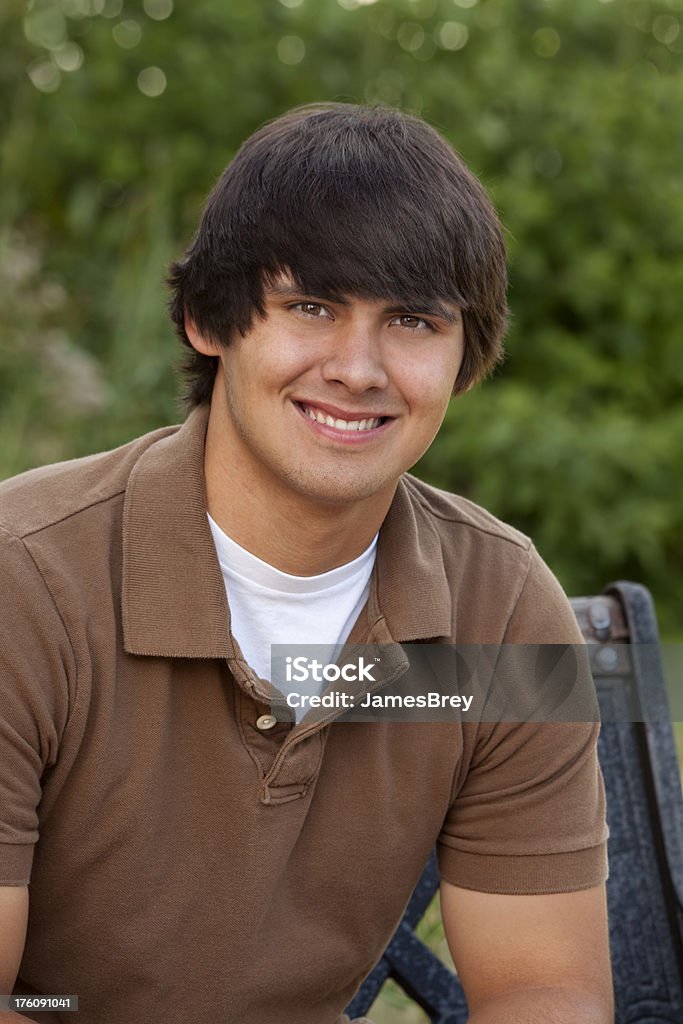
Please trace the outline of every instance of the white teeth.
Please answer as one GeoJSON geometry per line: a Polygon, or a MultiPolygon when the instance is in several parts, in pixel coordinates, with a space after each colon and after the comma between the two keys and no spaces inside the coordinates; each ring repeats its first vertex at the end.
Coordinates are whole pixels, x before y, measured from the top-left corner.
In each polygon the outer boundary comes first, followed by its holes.
{"type": "Polygon", "coordinates": [[[303,406],[304,411],[308,417],[319,423],[327,425],[341,431],[360,431],[374,429],[379,426],[381,422],[381,418],[366,419],[360,420],[348,421],[341,419],[336,419],[317,410],[303,406]]]}

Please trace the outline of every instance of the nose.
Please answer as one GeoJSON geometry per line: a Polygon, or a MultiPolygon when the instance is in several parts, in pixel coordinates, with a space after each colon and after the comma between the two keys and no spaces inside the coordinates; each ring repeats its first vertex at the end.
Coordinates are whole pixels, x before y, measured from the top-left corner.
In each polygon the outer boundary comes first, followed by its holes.
{"type": "Polygon", "coordinates": [[[323,359],[321,370],[324,381],[342,383],[349,392],[359,394],[374,389],[383,389],[387,387],[389,379],[383,360],[381,343],[377,331],[370,325],[358,322],[346,324],[343,330],[335,333],[334,337],[330,339],[330,348],[323,359]]]}

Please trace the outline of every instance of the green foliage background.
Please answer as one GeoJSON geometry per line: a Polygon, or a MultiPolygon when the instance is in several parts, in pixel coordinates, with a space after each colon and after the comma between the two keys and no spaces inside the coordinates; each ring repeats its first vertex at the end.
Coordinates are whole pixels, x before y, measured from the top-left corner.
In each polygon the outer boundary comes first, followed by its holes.
{"type": "Polygon", "coordinates": [[[680,340],[683,269],[682,123],[683,77],[683,0],[272,0],[235,4],[213,0],[32,0],[12,0],[0,10],[0,116],[2,128],[0,215],[0,297],[3,309],[0,354],[0,475],[115,444],[179,416],[174,369],[177,349],[165,317],[164,269],[190,238],[209,188],[242,139],[264,121],[295,104],[316,99],[379,100],[424,115],[450,139],[489,187],[509,233],[513,319],[505,368],[481,389],[454,402],[440,438],[418,469],[428,479],[473,498],[530,534],[571,593],[594,591],[610,578],[633,577],[652,587],[668,634],[680,634],[682,583],[683,363],[680,340]]]}

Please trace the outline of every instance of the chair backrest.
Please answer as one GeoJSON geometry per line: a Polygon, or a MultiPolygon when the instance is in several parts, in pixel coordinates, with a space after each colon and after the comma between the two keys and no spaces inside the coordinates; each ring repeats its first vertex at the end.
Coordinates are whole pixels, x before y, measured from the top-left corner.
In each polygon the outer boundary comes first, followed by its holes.
{"type": "MultiPolygon", "coordinates": [[[[683,1023],[683,798],[663,674],[654,608],[649,592],[638,584],[622,582],[609,585],[601,596],[572,599],[572,606],[585,638],[591,646],[591,661],[603,722],[599,742],[599,756],[605,782],[610,833],[608,896],[611,952],[615,992],[616,1024],[683,1023]]],[[[378,965],[366,979],[347,1012],[352,1018],[367,1013],[387,978],[392,978],[428,1015],[433,1024],[466,1024],[467,1004],[458,979],[413,933],[439,885],[438,871],[433,853],[397,930],[378,965]]]]}

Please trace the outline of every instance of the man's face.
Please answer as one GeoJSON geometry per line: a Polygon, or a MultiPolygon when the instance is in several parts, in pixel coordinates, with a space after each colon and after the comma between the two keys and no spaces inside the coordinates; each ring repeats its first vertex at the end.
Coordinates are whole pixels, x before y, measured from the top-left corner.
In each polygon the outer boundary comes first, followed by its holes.
{"type": "Polygon", "coordinates": [[[463,355],[463,330],[460,310],[455,305],[435,303],[409,309],[396,302],[336,296],[332,299],[303,293],[284,276],[265,292],[265,318],[257,318],[244,338],[237,333],[226,349],[200,337],[190,322],[186,328],[195,348],[220,358],[219,373],[212,401],[212,418],[218,402],[221,407],[221,459],[234,485],[254,488],[276,500],[278,495],[332,505],[362,502],[376,497],[380,502],[391,499],[399,476],[416,462],[431,444],[442,422],[463,355]]]}

